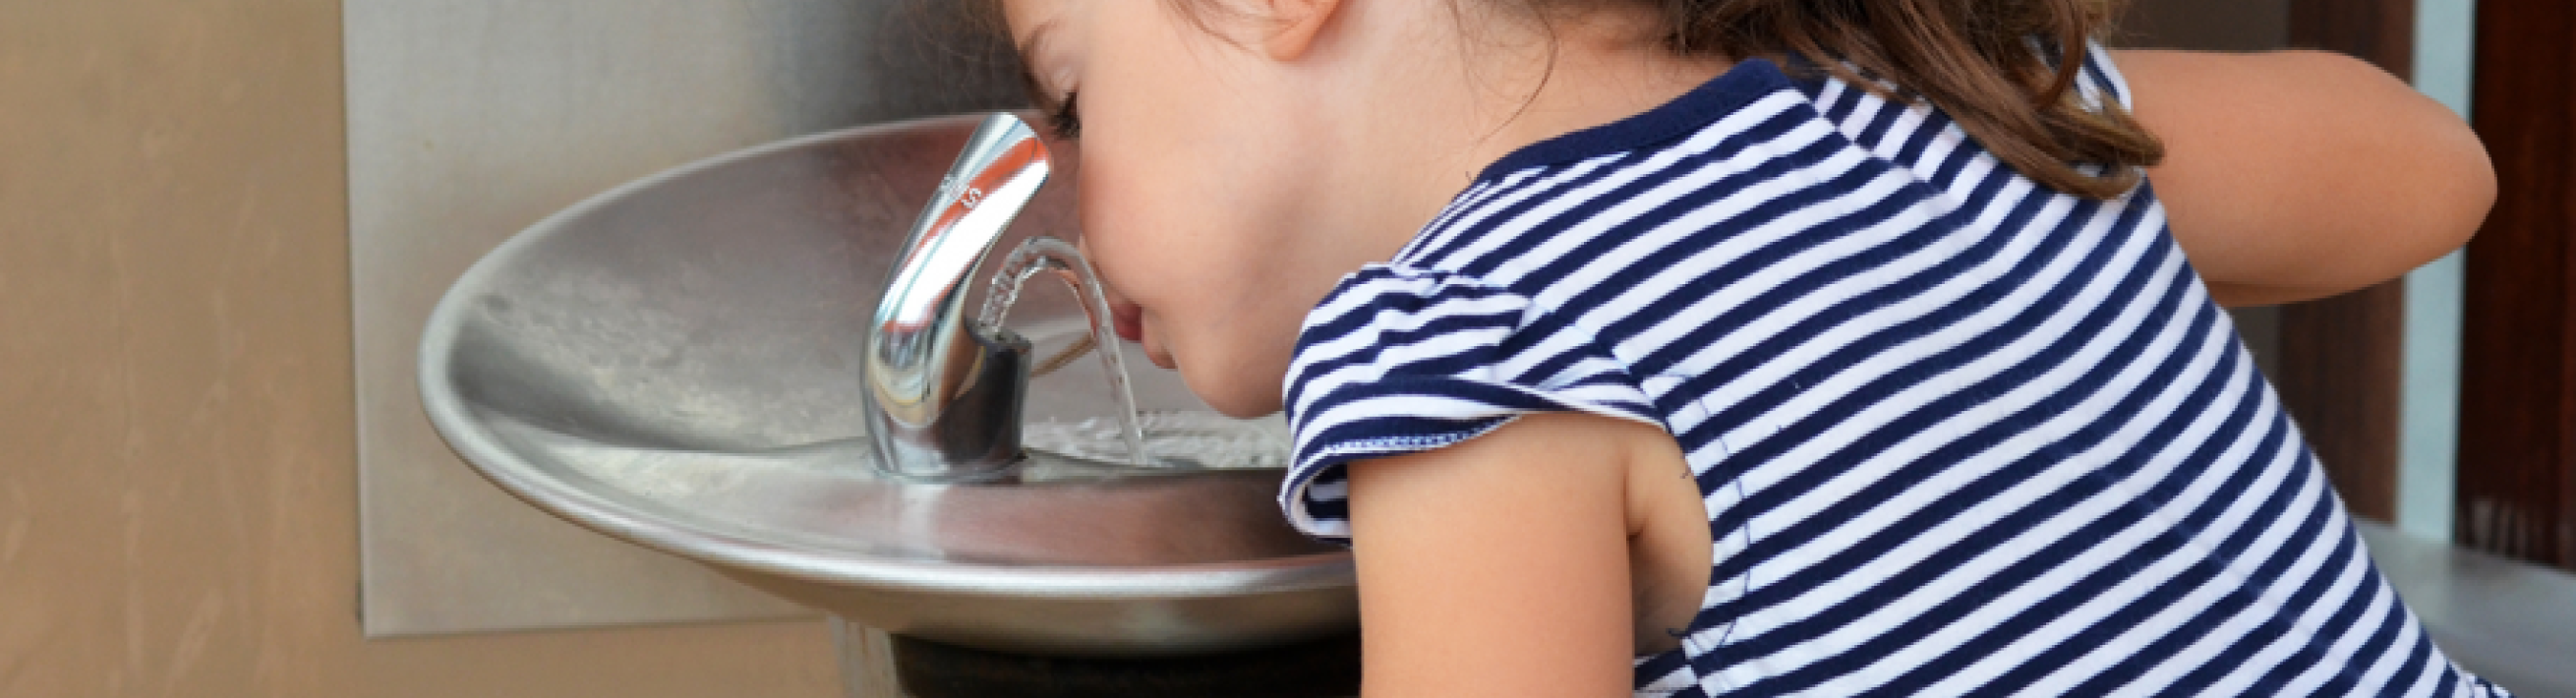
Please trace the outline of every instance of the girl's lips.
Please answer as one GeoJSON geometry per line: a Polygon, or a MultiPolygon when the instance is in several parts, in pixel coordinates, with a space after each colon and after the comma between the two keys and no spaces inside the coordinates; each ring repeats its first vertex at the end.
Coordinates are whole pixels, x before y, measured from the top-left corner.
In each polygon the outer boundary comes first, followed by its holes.
{"type": "Polygon", "coordinates": [[[1141,314],[1141,307],[1132,303],[1118,302],[1112,301],[1111,307],[1116,335],[1129,342],[1141,342],[1143,337],[1141,314]]]}

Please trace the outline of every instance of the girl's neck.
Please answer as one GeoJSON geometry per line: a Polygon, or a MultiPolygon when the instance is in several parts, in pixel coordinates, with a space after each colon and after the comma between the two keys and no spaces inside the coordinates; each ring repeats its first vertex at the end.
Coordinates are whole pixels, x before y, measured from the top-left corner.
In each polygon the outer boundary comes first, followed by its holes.
{"type": "MultiPolygon", "coordinates": [[[[1377,54],[1349,65],[1402,66],[1394,70],[1378,70],[1340,87],[1368,90],[1362,99],[1332,100],[1354,111],[1338,114],[1342,141],[1374,155],[1353,161],[1350,167],[1366,169],[1340,181],[1372,183],[1363,190],[1345,192],[1353,220],[1339,227],[1363,238],[1349,241],[1379,262],[1405,244],[1487,165],[1528,145],[1644,112],[1669,101],[1724,72],[1732,63],[1721,58],[1676,56],[1644,29],[1647,19],[1606,11],[1553,19],[1545,26],[1531,19],[1450,15],[1445,3],[1359,3],[1347,8],[1365,13],[1417,13],[1415,17],[1353,17],[1344,50],[1377,54]]],[[[1352,76],[1318,76],[1347,81],[1352,76]]]]}
{"type": "Polygon", "coordinates": [[[1490,124],[1491,133],[1474,151],[1478,168],[1529,145],[1564,134],[1616,121],[1648,110],[1672,100],[1723,73],[1733,62],[1715,57],[1676,55],[1643,27],[1652,25],[1611,11],[1597,11],[1585,18],[1558,20],[1553,43],[1543,36],[1518,58],[1496,58],[1520,66],[1511,89],[1491,93],[1477,109],[1490,118],[1500,112],[1500,121],[1490,124]]]}

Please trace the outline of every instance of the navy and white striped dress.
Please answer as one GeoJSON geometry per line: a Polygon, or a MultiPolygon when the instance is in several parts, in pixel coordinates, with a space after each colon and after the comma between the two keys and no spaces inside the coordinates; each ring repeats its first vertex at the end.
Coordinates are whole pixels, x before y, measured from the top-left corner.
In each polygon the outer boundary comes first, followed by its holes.
{"type": "MultiPolygon", "coordinates": [[[[1674,434],[1698,480],[1714,538],[1712,583],[1679,651],[1638,659],[1639,695],[2503,695],[2448,661],[2376,571],[2305,443],[2169,233],[2150,186],[2104,203],[2050,191],[2001,164],[1933,108],[1884,100],[1838,80],[1795,77],[1756,59],[1649,113],[1529,146],[1494,164],[1393,260],[1349,275],[1307,319],[1286,387],[1297,458],[1281,497],[1287,516],[1308,535],[1347,542],[1346,462],[1456,444],[1531,411],[1579,411],[1655,424],[1674,434]]],[[[2097,47],[2079,85],[2088,98],[2127,101],[2125,85],[2097,47]]]]}

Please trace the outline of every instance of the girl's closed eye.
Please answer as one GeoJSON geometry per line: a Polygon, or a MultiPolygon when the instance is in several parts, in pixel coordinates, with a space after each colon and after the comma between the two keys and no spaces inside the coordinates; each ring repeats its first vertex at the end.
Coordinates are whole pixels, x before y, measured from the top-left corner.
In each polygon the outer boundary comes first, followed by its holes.
{"type": "Polygon", "coordinates": [[[1077,105],[1078,91],[1068,91],[1063,99],[1047,114],[1048,124],[1058,139],[1072,140],[1078,138],[1081,126],[1077,105]]]}

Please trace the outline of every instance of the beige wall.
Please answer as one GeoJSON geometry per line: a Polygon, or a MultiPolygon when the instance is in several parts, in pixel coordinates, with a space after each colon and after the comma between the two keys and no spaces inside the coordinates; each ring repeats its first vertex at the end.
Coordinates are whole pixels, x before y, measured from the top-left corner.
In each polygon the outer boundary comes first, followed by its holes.
{"type": "Polygon", "coordinates": [[[202,0],[195,2],[0,0],[0,696],[829,696],[838,689],[827,632],[816,622],[365,641],[358,636],[350,328],[339,9],[332,0],[202,0]]]}

